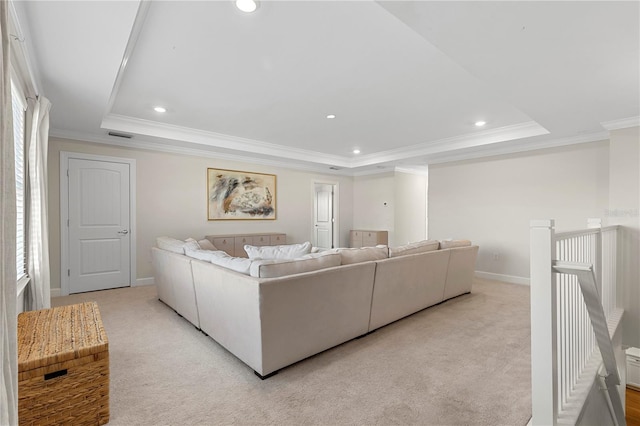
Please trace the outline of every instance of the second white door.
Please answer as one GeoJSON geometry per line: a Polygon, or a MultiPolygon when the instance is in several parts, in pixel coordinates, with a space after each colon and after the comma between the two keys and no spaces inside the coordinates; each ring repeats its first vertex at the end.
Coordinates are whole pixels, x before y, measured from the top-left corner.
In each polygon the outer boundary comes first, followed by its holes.
{"type": "Polygon", "coordinates": [[[334,231],[333,196],[334,194],[333,185],[329,184],[315,184],[314,199],[314,246],[321,248],[334,248],[334,243],[333,239],[334,231]]]}

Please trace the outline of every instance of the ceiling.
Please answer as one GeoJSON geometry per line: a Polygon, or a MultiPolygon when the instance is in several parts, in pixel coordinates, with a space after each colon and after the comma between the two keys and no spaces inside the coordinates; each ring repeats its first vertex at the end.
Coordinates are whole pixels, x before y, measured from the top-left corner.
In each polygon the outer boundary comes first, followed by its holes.
{"type": "Polygon", "coordinates": [[[14,2],[21,37],[39,93],[51,99],[51,136],[262,163],[334,173],[356,175],[403,168],[418,169],[434,163],[606,139],[611,129],[640,125],[640,2],[544,2],[262,1],[254,14],[239,12],[232,1],[45,1],[14,2]],[[131,139],[108,135],[109,131],[130,135],[131,139]],[[154,106],[164,106],[168,112],[156,113],[154,106]],[[482,128],[474,124],[486,120],[482,128]]]}

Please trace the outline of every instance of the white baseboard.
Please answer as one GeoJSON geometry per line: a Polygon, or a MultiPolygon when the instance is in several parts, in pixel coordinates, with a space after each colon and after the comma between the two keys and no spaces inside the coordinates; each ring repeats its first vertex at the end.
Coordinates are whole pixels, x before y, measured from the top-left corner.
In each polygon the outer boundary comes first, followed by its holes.
{"type": "Polygon", "coordinates": [[[149,277],[145,278],[140,278],[136,279],[135,283],[132,284],[132,287],[151,285],[155,284],[155,278],[153,277],[149,277]]]}
{"type": "MultiPolygon", "coordinates": [[[[149,277],[145,278],[139,278],[130,286],[133,287],[151,285],[155,284],[155,280],[154,277],[149,277]]],[[[52,298],[61,296],[61,288],[51,288],[50,291],[50,297],[52,298]]]]}
{"type": "Polygon", "coordinates": [[[530,285],[530,279],[528,278],[508,275],[492,273],[488,272],[480,271],[475,271],[475,276],[482,279],[486,279],[493,280],[510,283],[522,285],[530,285]]]}

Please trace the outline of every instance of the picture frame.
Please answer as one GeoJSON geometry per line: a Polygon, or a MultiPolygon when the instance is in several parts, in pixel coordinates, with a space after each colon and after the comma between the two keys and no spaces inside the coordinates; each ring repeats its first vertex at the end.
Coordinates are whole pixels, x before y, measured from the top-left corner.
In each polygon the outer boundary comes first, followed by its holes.
{"type": "Polygon", "coordinates": [[[276,220],[276,175],[242,171],[212,168],[207,168],[207,220],[276,220]]]}

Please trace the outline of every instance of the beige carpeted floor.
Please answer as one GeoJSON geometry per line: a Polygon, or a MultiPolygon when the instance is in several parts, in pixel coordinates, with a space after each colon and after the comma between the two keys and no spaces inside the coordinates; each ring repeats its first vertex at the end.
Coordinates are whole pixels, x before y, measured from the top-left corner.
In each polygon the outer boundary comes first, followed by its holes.
{"type": "Polygon", "coordinates": [[[264,381],[256,377],[251,369],[157,300],[155,286],[118,289],[62,297],[52,300],[55,306],[94,300],[98,302],[110,343],[110,389],[111,425],[185,425],[266,424],[289,425],[315,424],[328,425],[388,425],[397,424],[444,425],[526,425],[531,413],[529,287],[476,279],[472,292],[389,325],[363,338],[351,341],[281,370],[278,374],[264,381]]]}

